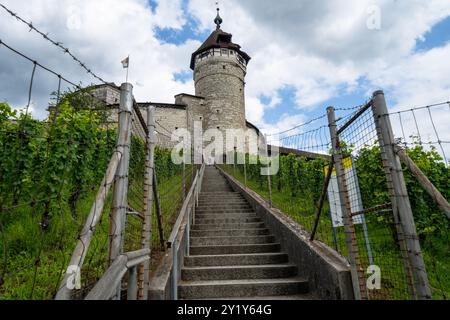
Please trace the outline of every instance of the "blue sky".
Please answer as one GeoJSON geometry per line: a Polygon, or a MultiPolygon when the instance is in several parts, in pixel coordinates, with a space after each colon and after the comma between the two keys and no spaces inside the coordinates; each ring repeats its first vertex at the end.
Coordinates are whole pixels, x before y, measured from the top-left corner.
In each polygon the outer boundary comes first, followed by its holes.
{"type": "MultiPolygon", "coordinates": [[[[221,5],[222,29],[233,34],[233,41],[239,44],[251,57],[246,80],[246,108],[248,120],[267,132],[281,131],[324,113],[327,106],[331,105],[342,108],[363,104],[375,90],[384,89],[391,109],[424,105],[450,100],[450,4],[449,0],[409,1],[383,0],[280,0],[275,2],[255,0],[222,0],[221,5]],[[371,29],[366,22],[375,17],[381,22],[379,28],[371,29]],[[374,6],[380,17],[372,14],[374,6]]],[[[35,0],[27,2],[4,0],[5,4],[66,45],[91,68],[108,81],[119,83],[124,82],[125,74],[119,62],[126,56],[131,55],[130,80],[134,85],[134,93],[137,100],[173,103],[175,95],[182,92],[194,94],[194,84],[189,66],[190,56],[215,28],[216,0],[71,0],[35,0]]],[[[96,82],[63,54],[0,10],[1,39],[76,82],[89,84],[96,82]]],[[[0,70],[15,70],[14,74],[0,72],[0,94],[14,105],[21,106],[25,103],[26,81],[31,66],[17,61],[0,49],[0,70]]],[[[54,91],[54,79],[41,80],[33,95],[33,113],[38,117],[45,117],[46,103],[50,92],[54,91]]],[[[38,79],[46,79],[44,75],[38,74],[38,79]]]]}
{"type": "MultiPolygon", "coordinates": [[[[283,117],[295,116],[301,112],[305,119],[314,118],[322,114],[327,106],[334,106],[338,108],[347,108],[363,104],[370,97],[370,93],[378,89],[366,76],[363,75],[356,79],[356,83],[350,91],[348,86],[344,84],[337,86],[332,96],[315,104],[304,106],[296,99],[296,95],[301,95],[302,93],[296,86],[286,83],[275,90],[277,102],[275,104],[271,103],[275,98],[262,94],[257,97],[259,101],[265,108],[263,122],[269,125],[276,125],[283,117]]],[[[155,28],[155,35],[159,41],[176,45],[180,45],[184,43],[188,40],[196,40],[201,42],[206,39],[213,27],[212,23],[209,29],[201,30],[200,22],[197,18],[193,16],[189,10],[188,1],[182,1],[182,8],[186,21],[182,28],[155,28]]],[[[434,48],[445,46],[450,40],[450,16],[436,23],[431,26],[430,30],[426,32],[420,37],[416,39],[414,48],[411,48],[411,54],[426,52],[434,48]]],[[[174,77],[175,81],[185,83],[189,82],[192,78],[192,74],[190,70],[185,70],[181,72],[174,73],[174,77]]],[[[391,95],[388,87],[386,91],[389,105],[394,107],[399,101],[395,96],[391,95]]],[[[151,1],[152,7],[156,7],[155,1],[151,1]]],[[[211,10],[211,21],[215,13],[211,10]]],[[[248,67],[252,69],[252,61],[248,67]]],[[[234,38],[239,44],[239,39],[234,38]]]]}

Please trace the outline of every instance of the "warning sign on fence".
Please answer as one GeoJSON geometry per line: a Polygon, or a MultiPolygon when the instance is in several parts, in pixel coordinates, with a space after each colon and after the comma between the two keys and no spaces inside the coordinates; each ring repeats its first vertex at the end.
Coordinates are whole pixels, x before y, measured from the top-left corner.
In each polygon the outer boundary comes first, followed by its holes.
{"type": "MultiPolygon", "coordinates": [[[[351,211],[354,213],[359,212],[363,210],[362,202],[355,165],[353,160],[351,157],[343,158],[343,164],[345,172],[345,176],[347,184],[347,188],[351,206],[351,211]]],[[[333,227],[342,227],[344,226],[340,199],[336,171],[334,168],[328,188],[328,197],[333,225],[333,227]]],[[[363,216],[361,215],[353,218],[354,225],[363,223],[363,216]]],[[[324,169],[326,174],[328,171],[328,165],[324,169]]]]}

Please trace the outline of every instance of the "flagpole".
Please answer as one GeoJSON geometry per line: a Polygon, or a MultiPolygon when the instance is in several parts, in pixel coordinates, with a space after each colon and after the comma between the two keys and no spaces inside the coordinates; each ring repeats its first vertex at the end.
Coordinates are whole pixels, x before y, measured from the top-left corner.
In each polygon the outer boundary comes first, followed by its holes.
{"type": "Polygon", "coordinates": [[[130,54],[127,59],[128,59],[128,64],[126,76],[126,83],[128,83],[129,68],[130,66],[130,58],[129,60],[130,54]]]}

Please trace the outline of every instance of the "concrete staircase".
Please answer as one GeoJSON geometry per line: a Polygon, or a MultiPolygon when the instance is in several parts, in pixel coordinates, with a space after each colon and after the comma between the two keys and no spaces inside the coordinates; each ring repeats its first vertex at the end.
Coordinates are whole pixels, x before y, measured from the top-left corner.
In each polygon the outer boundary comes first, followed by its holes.
{"type": "Polygon", "coordinates": [[[280,245],[272,235],[241,194],[233,192],[223,176],[213,167],[206,167],[203,185],[196,214],[195,224],[191,227],[190,256],[185,257],[179,285],[179,299],[308,299],[308,281],[297,277],[298,270],[296,265],[289,264],[287,254],[281,252],[280,245]]]}

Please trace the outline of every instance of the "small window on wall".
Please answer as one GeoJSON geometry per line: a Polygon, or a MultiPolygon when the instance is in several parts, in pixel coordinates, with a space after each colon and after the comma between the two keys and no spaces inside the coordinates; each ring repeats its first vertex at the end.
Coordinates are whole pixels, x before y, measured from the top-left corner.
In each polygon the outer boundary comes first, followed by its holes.
{"type": "Polygon", "coordinates": [[[203,120],[203,117],[200,116],[199,119],[202,120],[203,120]]]}
{"type": "Polygon", "coordinates": [[[220,113],[220,110],[218,109],[215,111],[218,113],[220,113]]]}
{"type": "Polygon", "coordinates": [[[180,128],[176,127],[175,126],[175,130],[178,130],[180,128]]]}
{"type": "Polygon", "coordinates": [[[220,127],[217,127],[218,130],[220,130],[220,127]]]}
{"type": "Polygon", "coordinates": [[[223,65],[223,69],[226,69],[226,67],[227,66],[223,65]]]}

